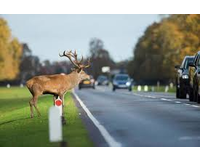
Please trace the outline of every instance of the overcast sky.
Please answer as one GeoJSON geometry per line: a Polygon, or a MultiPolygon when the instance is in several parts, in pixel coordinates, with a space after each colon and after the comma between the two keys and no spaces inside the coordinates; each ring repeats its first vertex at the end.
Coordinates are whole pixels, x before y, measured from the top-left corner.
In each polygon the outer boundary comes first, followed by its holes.
{"type": "Polygon", "coordinates": [[[89,54],[89,43],[90,39],[95,37],[101,39],[104,43],[105,49],[108,50],[112,58],[116,61],[127,59],[133,56],[132,52],[135,45],[138,39],[144,32],[147,26],[154,22],[159,20],[159,15],[2,15],[7,20],[10,27],[13,35],[17,37],[21,42],[26,42],[31,49],[33,54],[38,56],[42,60],[48,59],[51,61],[64,60],[57,55],[64,50],[72,50],[76,49],[78,54],[85,56],[89,54]]]}

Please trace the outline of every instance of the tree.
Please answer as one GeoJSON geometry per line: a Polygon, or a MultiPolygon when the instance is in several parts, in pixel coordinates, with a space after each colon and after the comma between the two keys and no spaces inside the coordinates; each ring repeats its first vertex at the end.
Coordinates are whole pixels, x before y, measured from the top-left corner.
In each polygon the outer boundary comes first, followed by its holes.
{"type": "Polygon", "coordinates": [[[88,73],[93,75],[95,79],[101,74],[102,74],[102,70],[101,72],[103,66],[108,66],[112,69],[113,68],[115,64],[113,60],[111,58],[108,51],[105,49],[104,48],[103,41],[99,39],[95,38],[91,39],[91,40],[89,44],[90,46],[90,53],[91,67],[88,68],[88,73]]]}
{"type": "Polygon", "coordinates": [[[156,83],[156,81],[161,81],[166,82],[173,81],[175,77],[175,73],[174,66],[181,63],[183,59],[186,55],[192,55],[200,49],[200,15],[173,15],[164,18],[158,23],[154,23],[147,28],[144,34],[138,41],[136,45],[133,53],[134,57],[129,63],[128,67],[128,71],[137,81],[141,81],[150,82],[156,83]]]}
{"type": "Polygon", "coordinates": [[[39,73],[40,67],[41,66],[39,58],[37,56],[33,56],[32,53],[32,52],[26,43],[25,43],[21,45],[23,46],[23,52],[20,63],[20,73],[18,79],[20,79],[21,83],[24,83],[33,76],[37,75],[39,73]]]}
{"type": "Polygon", "coordinates": [[[22,54],[22,47],[21,45],[17,39],[12,37],[11,34],[11,33],[6,21],[2,18],[0,18],[0,80],[12,80],[17,77],[17,76],[19,72],[20,59],[22,54]]]}

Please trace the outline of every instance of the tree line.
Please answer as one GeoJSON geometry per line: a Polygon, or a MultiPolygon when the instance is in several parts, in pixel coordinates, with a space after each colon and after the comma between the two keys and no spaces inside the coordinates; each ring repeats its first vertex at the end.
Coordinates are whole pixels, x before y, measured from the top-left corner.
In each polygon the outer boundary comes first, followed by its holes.
{"type": "Polygon", "coordinates": [[[137,82],[142,83],[146,82],[155,84],[158,81],[165,83],[172,81],[174,81],[175,77],[175,73],[174,66],[181,63],[183,59],[186,55],[194,55],[200,48],[200,15],[170,15],[167,17],[163,18],[160,22],[156,22],[149,26],[144,33],[144,35],[140,37],[133,51],[133,59],[129,63],[127,68],[129,73],[137,82]]]}
{"type": "MultiPolygon", "coordinates": [[[[150,83],[154,84],[158,82],[168,83],[174,81],[175,77],[175,71],[174,66],[181,63],[185,55],[194,55],[200,48],[200,15],[170,15],[157,22],[155,22],[149,26],[147,28],[144,33],[139,39],[133,51],[133,57],[129,62],[125,61],[117,63],[111,58],[109,51],[105,49],[103,41],[97,38],[92,38],[89,44],[89,53],[87,58],[90,58],[91,62],[91,67],[87,71],[88,73],[93,75],[96,79],[101,74],[107,74],[102,72],[102,66],[109,66],[111,70],[118,70],[118,72],[126,72],[125,67],[131,76],[137,83],[150,83]]],[[[47,60],[43,62],[40,61],[39,57],[32,55],[32,52],[26,43],[21,44],[16,38],[12,36],[11,32],[7,23],[3,18],[0,18],[0,81],[7,81],[16,80],[22,83],[33,76],[43,74],[66,73],[70,72],[71,65],[67,61],[59,62],[51,62],[47,60]]]]}
{"type": "MultiPolygon", "coordinates": [[[[72,64],[69,63],[69,61],[51,62],[48,60],[41,62],[38,56],[33,55],[32,52],[27,43],[20,43],[17,38],[12,36],[11,31],[6,21],[2,18],[0,18],[0,85],[4,85],[10,83],[15,85],[21,84],[25,84],[26,81],[32,77],[37,75],[41,75],[61,73],[67,73],[71,72],[72,64]]],[[[89,52],[88,57],[85,57],[85,62],[87,64],[86,59],[90,59],[91,63],[91,67],[87,69],[88,73],[94,76],[95,79],[100,75],[105,73],[102,73],[102,67],[109,66],[111,70],[122,67],[112,59],[108,50],[105,49],[103,41],[97,38],[92,38],[89,43],[89,52]]]]}

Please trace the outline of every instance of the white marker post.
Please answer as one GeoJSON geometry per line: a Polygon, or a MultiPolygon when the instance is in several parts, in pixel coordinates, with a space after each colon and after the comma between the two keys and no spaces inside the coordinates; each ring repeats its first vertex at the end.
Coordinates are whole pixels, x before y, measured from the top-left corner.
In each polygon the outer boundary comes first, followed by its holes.
{"type": "Polygon", "coordinates": [[[142,90],[142,87],[139,85],[137,89],[139,92],[142,90]]]}
{"type": "Polygon", "coordinates": [[[50,142],[61,142],[63,140],[62,129],[61,114],[62,116],[62,109],[59,108],[62,108],[62,101],[60,99],[56,99],[55,102],[55,106],[52,106],[49,111],[49,136],[50,142]]]}
{"type": "Polygon", "coordinates": [[[148,92],[148,86],[146,84],[144,87],[144,91],[147,92],[148,92]]]}
{"type": "Polygon", "coordinates": [[[60,115],[61,117],[62,115],[62,107],[63,109],[62,104],[62,100],[58,97],[55,101],[55,107],[59,109],[60,115]]]}

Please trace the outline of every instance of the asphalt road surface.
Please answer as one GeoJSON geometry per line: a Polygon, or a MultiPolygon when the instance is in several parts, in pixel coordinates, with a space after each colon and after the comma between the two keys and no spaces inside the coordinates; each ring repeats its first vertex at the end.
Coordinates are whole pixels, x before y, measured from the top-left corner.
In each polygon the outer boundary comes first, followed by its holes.
{"type": "MultiPolygon", "coordinates": [[[[170,93],[137,92],[130,92],[127,90],[117,90],[114,93],[111,88],[105,87],[98,87],[95,89],[84,89],[80,90],[76,89],[75,92],[87,107],[92,114],[105,128],[112,137],[123,146],[141,147],[158,146],[156,147],[164,146],[162,147],[169,146],[171,147],[176,146],[200,146],[200,107],[197,103],[190,102],[186,99],[176,99],[174,94],[170,93]]],[[[106,146],[106,144],[99,143],[97,146],[106,146]]]]}

